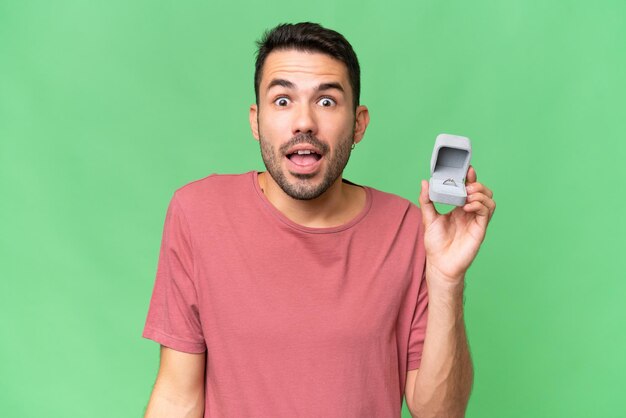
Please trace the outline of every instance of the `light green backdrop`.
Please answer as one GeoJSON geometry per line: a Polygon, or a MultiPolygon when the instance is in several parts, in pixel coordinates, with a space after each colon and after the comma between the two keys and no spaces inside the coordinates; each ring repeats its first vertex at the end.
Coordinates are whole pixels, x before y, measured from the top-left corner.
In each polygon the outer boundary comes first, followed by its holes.
{"type": "Polygon", "coordinates": [[[311,20],[340,31],[354,44],[362,66],[362,103],[369,105],[372,120],[364,141],[355,149],[345,177],[417,201],[420,179],[427,178],[434,137],[441,132],[470,136],[478,178],[493,190],[498,207],[480,254],[467,275],[466,320],[477,375],[467,417],[625,417],[624,378],[626,371],[625,199],[626,121],[626,4],[622,1],[403,1],[231,2],[140,0],[82,1],[78,0],[36,1],[0,0],[0,414],[4,417],[134,417],[142,415],[158,365],[158,345],[140,337],[152,288],[166,207],[175,188],[214,172],[231,173],[263,168],[258,148],[249,131],[246,112],[253,99],[253,46],[263,30],[278,23],[311,20]]]}

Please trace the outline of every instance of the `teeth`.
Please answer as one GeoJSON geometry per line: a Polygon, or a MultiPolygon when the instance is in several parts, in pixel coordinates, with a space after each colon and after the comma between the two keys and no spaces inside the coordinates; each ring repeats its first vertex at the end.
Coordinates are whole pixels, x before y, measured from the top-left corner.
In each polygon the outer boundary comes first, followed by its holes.
{"type": "Polygon", "coordinates": [[[312,154],[311,153],[311,151],[309,150],[299,150],[296,152],[300,155],[312,154]]]}

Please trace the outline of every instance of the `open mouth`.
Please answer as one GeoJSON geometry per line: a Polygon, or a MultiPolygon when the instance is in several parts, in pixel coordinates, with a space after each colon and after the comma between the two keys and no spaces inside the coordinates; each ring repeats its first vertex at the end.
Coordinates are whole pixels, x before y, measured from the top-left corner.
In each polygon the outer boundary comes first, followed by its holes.
{"type": "Polygon", "coordinates": [[[321,154],[314,150],[308,149],[301,149],[292,152],[286,155],[289,160],[296,165],[305,167],[314,165],[316,163],[322,158],[321,154]]]}

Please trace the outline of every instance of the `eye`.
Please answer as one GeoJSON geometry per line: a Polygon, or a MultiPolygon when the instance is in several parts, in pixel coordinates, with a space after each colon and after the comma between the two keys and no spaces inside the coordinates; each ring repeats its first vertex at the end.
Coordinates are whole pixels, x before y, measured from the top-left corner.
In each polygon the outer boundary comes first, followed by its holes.
{"type": "Polygon", "coordinates": [[[327,97],[323,97],[317,102],[323,107],[328,107],[335,106],[336,104],[336,102],[331,98],[327,97]]]}
{"type": "Polygon", "coordinates": [[[274,100],[274,104],[275,104],[280,107],[285,107],[291,101],[286,97],[282,96],[274,100]]]}

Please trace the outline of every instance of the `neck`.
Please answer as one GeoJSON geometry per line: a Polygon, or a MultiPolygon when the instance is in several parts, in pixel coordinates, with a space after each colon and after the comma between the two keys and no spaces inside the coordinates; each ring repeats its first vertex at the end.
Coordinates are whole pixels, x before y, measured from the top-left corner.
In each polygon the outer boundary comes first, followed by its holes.
{"type": "Polygon", "coordinates": [[[309,200],[299,200],[287,195],[267,172],[263,172],[258,175],[260,187],[271,204],[288,218],[299,225],[316,228],[325,228],[338,226],[347,222],[356,216],[365,205],[365,192],[362,188],[344,183],[341,176],[319,197],[309,200]]]}

